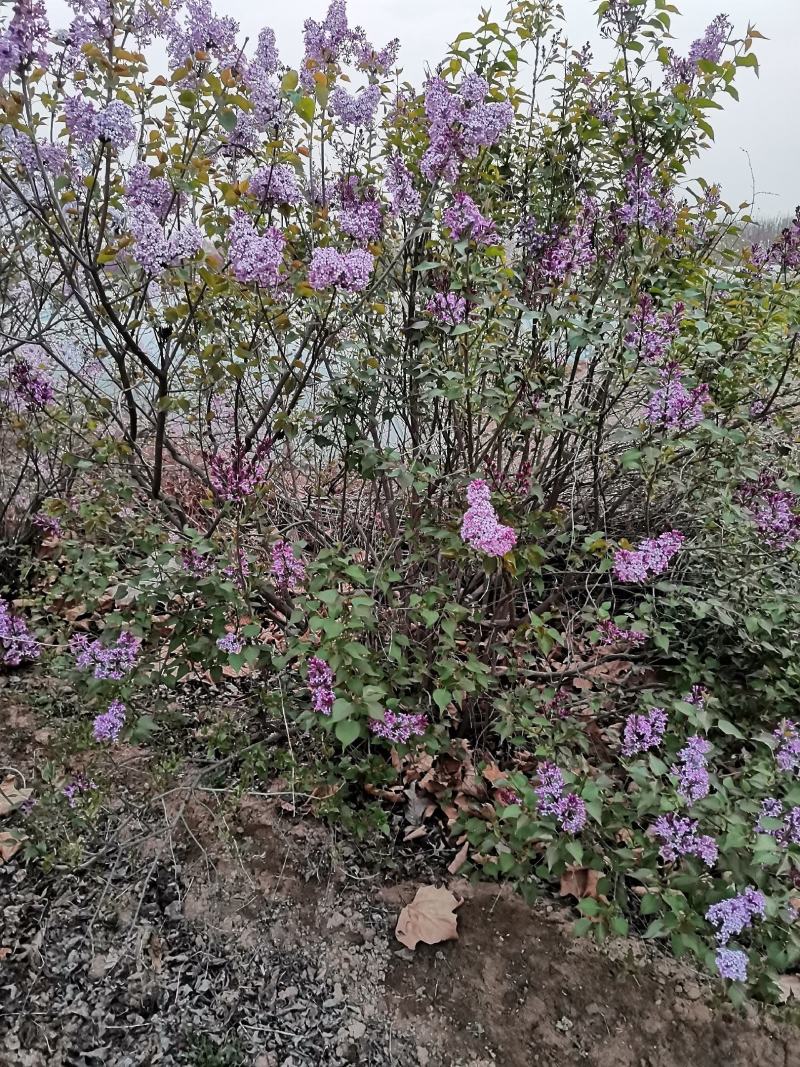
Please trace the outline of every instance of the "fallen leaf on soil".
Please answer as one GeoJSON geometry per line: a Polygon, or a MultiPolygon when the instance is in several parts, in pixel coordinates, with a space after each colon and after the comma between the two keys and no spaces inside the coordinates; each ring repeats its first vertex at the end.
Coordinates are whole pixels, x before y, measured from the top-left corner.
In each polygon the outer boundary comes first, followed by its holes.
{"type": "Polygon", "coordinates": [[[456,854],[452,862],[448,865],[448,870],[450,874],[455,875],[461,868],[467,860],[468,848],[468,841],[464,841],[463,845],[456,854]]]}
{"type": "Polygon", "coordinates": [[[0,833],[0,864],[8,862],[16,853],[21,848],[24,838],[18,839],[12,836],[10,833],[4,831],[0,833]]]}
{"type": "Polygon", "coordinates": [[[559,897],[572,896],[579,900],[588,898],[593,899],[605,899],[598,894],[597,889],[598,882],[602,876],[603,872],[583,867],[567,868],[561,877],[559,897]]]}
{"type": "Polygon", "coordinates": [[[0,960],[4,960],[10,955],[12,951],[11,947],[5,946],[0,946],[0,960]]]}
{"type": "Polygon", "coordinates": [[[3,816],[19,807],[31,796],[32,792],[31,788],[23,789],[16,788],[16,779],[12,776],[8,776],[0,785],[0,816],[3,816]]]}
{"type": "Polygon", "coordinates": [[[396,939],[410,949],[415,949],[419,941],[431,945],[458,938],[455,910],[462,902],[444,887],[423,886],[418,889],[412,902],[401,910],[395,932],[396,939]]]}
{"type": "Polygon", "coordinates": [[[793,998],[800,1000],[800,976],[792,975],[783,975],[777,979],[777,984],[780,990],[781,995],[780,997],[782,1003],[793,998]]]}

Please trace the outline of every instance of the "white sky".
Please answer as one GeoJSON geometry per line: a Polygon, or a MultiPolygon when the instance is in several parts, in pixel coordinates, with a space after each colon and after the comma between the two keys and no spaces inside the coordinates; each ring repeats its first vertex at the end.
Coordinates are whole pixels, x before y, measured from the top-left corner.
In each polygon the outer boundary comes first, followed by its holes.
{"type": "MultiPolygon", "coordinates": [[[[676,51],[683,53],[721,9],[730,16],[737,36],[743,36],[749,20],[769,39],[755,42],[761,69],[759,80],[749,68],[740,72],[738,84],[741,99],[738,104],[725,95],[725,111],[709,112],[717,143],[698,164],[697,171],[710,181],[720,181],[725,199],[734,204],[749,199],[755,181],[757,215],[791,214],[800,200],[800,125],[797,115],[800,104],[800,0],[682,0],[685,14],[672,20],[676,51]]],[[[395,36],[401,39],[400,61],[409,80],[419,85],[426,64],[433,66],[459,31],[474,28],[481,0],[348,0],[349,22],[362,25],[373,42],[379,46],[395,36]]],[[[234,16],[240,23],[242,33],[253,41],[264,24],[275,29],[281,60],[296,65],[302,52],[301,31],[305,17],[323,18],[329,0],[309,0],[266,4],[251,0],[211,0],[218,13],[234,16]]],[[[599,40],[594,13],[598,0],[563,0],[568,38],[577,48],[587,41],[598,46],[599,40]]],[[[47,0],[54,26],[65,25],[70,16],[64,0],[47,0]]],[[[482,0],[499,17],[505,9],[505,0],[482,0]]]]}

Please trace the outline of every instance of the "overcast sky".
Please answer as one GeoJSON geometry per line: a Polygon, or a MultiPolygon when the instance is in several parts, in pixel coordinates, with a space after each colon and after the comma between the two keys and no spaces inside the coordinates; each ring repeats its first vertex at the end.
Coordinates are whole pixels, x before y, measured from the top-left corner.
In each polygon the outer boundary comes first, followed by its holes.
{"type": "MultiPolygon", "coordinates": [[[[790,214],[800,199],[800,0],[685,0],[677,2],[687,12],[673,22],[677,50],[684,52],[721,8],[730,16],[738,36],[744,35],[749,19],[769,40],[755,42],[761,68],[759,80],[752,70],[742,70],[739,76],[740,103],[724,96],[726,111],[710,113],[716,132],[716,143],[697,168],[699,174],[722,184],[724,197],[733,204],[750,199],[754,181],[757,194],[756,215],[790,214]]],[[[426,64],[435,65],[447,45],[461,30],[474,26],[481,0],[348,0],[350,22],[362,25],[376,45],[396,36],[402,41],[400,60],[409,79],[419,84],[426,64]]],[[[274,28],[283,61],[296,65],[302,52],[301,33],[305,17],[323,18],[329,0],[299,0],[269,4],[254,0],[211,0],[218,12],[232,15],[240,21],[242,33],[253,40],[264,24],[274,28]]],[[[568,36],[571,44],[599,43],[594,13],[598,0],[563,0],[568,36]]],[[[53,25],[65,25],[70,15],[63,0],[48,0],[53,25]]],[[[503,1],[483,0],[483,4],[499,15],[506,9],[503,1]]]]}

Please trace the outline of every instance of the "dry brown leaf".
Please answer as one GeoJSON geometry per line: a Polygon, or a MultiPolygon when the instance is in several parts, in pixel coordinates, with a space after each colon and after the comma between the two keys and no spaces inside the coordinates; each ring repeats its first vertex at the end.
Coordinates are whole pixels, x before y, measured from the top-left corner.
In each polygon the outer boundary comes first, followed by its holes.
{"type": "Polygon", "coordinates": [[[16,780],[14,776],[9,776],[0,783],[0,818],[19,807],[31,796],[32,792],[31,788],[21,789],[17,788],[16,784],[16,780]]]}
{"type": "Polygon", "coordinates": [[[566,868],[561,877],[559,896],[572,896],[579,900],[588,898],[596,900],[603,900],[607,899],[597,893],[597,884],[603,875],[601,871],[582,867],[566,868]]]}
{"type": "Polygon", "coordinates": [[[444,887],[423,886],[418,889],[412,902],[401,910],[395,932],[396,939],[410,949],[414,950],[419,942],[431,945],[458,938],[455,910],[462,902],[444,887]]]}
{"type": "Polygon", "coordinates": [[[12,948],[7,946],[0,946],[0,960],[6,959],[12,952],[12,948]]]}
{"type": "Polygon", "coordinates": [[[409,827],[404,834],[404,840],[406,842],[427,836],[428,829],[424,826],[419,826],[415,827],[409,827]]]}
{"type": "Polygon", "coordinates": [[[0,834],[0,864],[8,862],[20,849],[24,840],[24,836],[18,839],[7,832],[3,831],[0,834]]]}
{"type": "Polygon", "coordinates": [[[152,969],[157,973],[161,973],[163,960],[163,944],[161,939],[156,932],[152,932],[148,945],[151,965],[152,969]]]}
{"type": "Polygon", "coordinates": [[[451,875],[456,875],[466,861],[468,852],[468,841],[464,841],[463,845],[456,854],[453,860],[448,866],[448,870],[451,875]]]}

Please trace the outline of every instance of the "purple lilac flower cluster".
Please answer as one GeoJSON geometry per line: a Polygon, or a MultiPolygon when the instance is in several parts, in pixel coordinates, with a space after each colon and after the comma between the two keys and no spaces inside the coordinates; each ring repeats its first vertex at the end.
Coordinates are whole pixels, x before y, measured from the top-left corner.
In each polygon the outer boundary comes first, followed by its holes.
{"type": "Polygon", "coordinates": [[[257,169],[250,178],[248,185],[248,193],[262,203],[269,203],[295,205],[301,202],[303,196],[294,168],[287,164],[275,163],[257,169]]]}
{"type": "Polygon", "coordinates": [[[627,198],[617,212],[617,218],[623,224],[629,226],[637,226],[642,229],[663,231],[671,229],[675,220],[675,208],[670,196],[662,190],[658,190],[652,170],[640,160],[623,176],[627,198]]]}
{"type": "Polygon", "coordinates": [[[780,770],[792,774],[797,774],[800,769],[800,730],[795,722],[791,720],[783,720],[773,733],[773,737],[778,743],[775,753],[776,763],[780,770]]]}
{"type": "Polygon", "coordinates": [[[295,555],[293,547],[290,543],[284,540],[279,540],[272,547],[271,573],[278,588],[286,592],[294,585],[298,585],[304,581],[306,574],[304,562],[295,555]]]}
{"type": "Polygon", "coordinates": [[[66,126],[73,140],[81,147],[86,147],[97,139],[111,144],[118,149],[124,149],[137,137],[131,109],[121,101],[113,101],[103,108],[97,109],[92,101],[81,96],[65,98],[64,111],[66,126]]]}
{"type": "Polygon", "coordinates": [[[8,666],[18,666],[24,661],[32,661],[38,658],[40,653],[39,645],[35,638],[31,635],[25,622],[22,618],[11,612],[8,602],[0,596],[0,650],[2,650],[1,662],[8,666]]]}
{"type": "Polygon", "coordinates": [[[558,285],[570,275],[577,275],[596,261],[593,238],[598,209],[597,202],[587,196],[582,201],[575,220],[570,227],[556,227],[547,232],[539,231],[535,218],[530,217],[524,220],[519,229],[521,243],[532,263],[529,273],[528,284],[535,285],[542,281],[549,285],[558,285]]]}
{"type": "Polygon", "coordinates": [[[566,793],[566,786],[562,772],[557,766],[549,762],[542,762],[537,766],[538,785],[535,790],[538,801],[538,810],[543,815],[552,815],[559,819],[562,831],[576,835],[583,829],[586,819],[586,809],[583,799],[576,793],[566,793]]]}
{"type": "Polygon", "coordinates": [[[235,655],[240,653],[244,646],[242,640],[235,631],[230,631],[217,639],[216,644],[218,649],[230,655],[235,655]]]}
{"type": "Polygon", "coordinates": [[[0,79],[21,68],[34,59],[45,68],[49,62],[45,46],[50,34],[50,28],[47,16],[46,4],[41,0],[17,0],[11,19],[0,35],[0,79]]]}
{"type": "Polygon", "coordinates": [[[465,321],[467,317],[467,300],[454,291],[449,291],[441,293],[436,293],[427,301],[426,312],[443,325],[454,326],[465,321]]]}
{"type": "Polygon", "coordinates": [[[92,779],[87,779],[85,775],[79,774],[69,783],[63,788],[62,793],[66,798],[70,808],[74,808],[80,796],[88,792],[97,788],[96,784],[92,779]]]}
{"type": "Polygon", "coordinates": [[[709,694],[709,690],[701,684],[694,684],[691,688],[690,692],[684,698],[684,702],[695,706],[701,709],[705,706],[705,702],[709,694]]]}
{"type": "Polygon", "coordinates": [[[333,689],[333,672],[327,663],[319,657],[314,656],[309,659],[307,681],[311,693],[312,705],[314,710],[324,715],[330,715],[335,701],[335,693],[333,689]]]}
{"type": "Polygon", "coordinates": [[[732,950],[727,947],[731,938],[737,936],[750,927],[754,919],[766,917],[766,902],[762,893],[752,887],[747,887],[743,893],[710,906],[706,913],[706,918],[716,929],[716,939],[719,946],[716,959],[719,972],[722,977],[744,982],[747,977],[747,955],[739,950],[732,950]]]}
{"type": "Polygon", "coordinates": [[[126,705],[115,698],[109,705],[106,711],[96,716],[93,725],[93,738],[99,742],[117,742],[125,722],[126,714],[126,705]]]}
{"type": "Polygon", "coordinates": [[[623,732],[622,755],[629,758],[658,747],[662,742],[668,723],[667,715],[663,708],[653,707],[647,715],[637,714],[632,714],[626,720],[623,732]]]}
{"type": "Polygon", "coordinates": [[[467,486],[468,509],[462,518],[461,537],[467,543],[490,556],[497,557],[504,556],[514,548],[517,540],[516,532],[510,527],[500,524],[495,510],[491,503],[491,491],[485,480],[475,479],[467,486]]]}
{"type": "Polygon", "coordinates": [[[521,798],[517,792],[513,789],[508,787],[499,787],[494,790],[494,797],[497,803],[503,806],[520,806],[522,802],[521,798]]]}
{"type": "Polygon", "coordinates": [[[705,61],[718,64],[731,31],[732,26],[727,16],[720,13],[707,27],[702,37],[697,39],[692,43],[688,57],[684,58],[676,56],[673,51],[669,49],[670,61],[665,76],[665,86],[673,90],[677,85],[682,84],[691,86],[699,70],[698,62],[705,61]]]}
{"type": "Polygon", "coordinates": [[[374,266],[374,256],[364,249],[356,249],[346,253],[342,253],[331,247],[322,247],[314,250],[308,272],[308,281],[311,287],[317,291],[335,286],[348,291],[355,292],[362,291],[368,285],[374,266]]]}
{"type": "Polygon", "coordinates": [[[181,229],[175,230],[168,235],[158,217],[150,207],[143,204],[129,212],[128,219],[133,242],[131,251],[134,258],[144,270],[151,274],[158,274],[166,267],[179,262],[196,254],[202,246],[202,236],[198,228],[191,222],[184,223],[181,229]]]}
{"type": "Polygon", "coordinates": [[[418,215],[421,209],[421,197],[414,187],[412,175],[399,155],[395,154],[388,158],[385,181],[386,188],[390,201],[392,214],[412,219],[418,215]]]}
{"type": "Polygon", "coordinates": [[[560,719],[564,719],[569,717],[571,713],[571,697],[570,692],[566,687],[562,687],[557,690],[552,698],[542,704],[541,709],[545,715],[554,716],[560,719]]]}
{"type": "Polygon", "coordinates": [[[737,501],[747,508],[753,522],[759,531],[768,547],[776,549],[787,549],[800,540],[800,499],[796,494],[776,488],[777,476],[768,471],[762,471],[757,480],[744,483],[737,492],[737,501]]]}
{"type": "Polygon", "coordinates": [[[648,294],[642,294],[630,320],[629,328],[624,338],[625,346],[638,353],[643,362],[650,364],[660,363],[665,357],[680,331],[680,321],[684,311],[684,305],[678,302],[669,313],[656,311],[652,297],[648,294]]]}
{"type": "Polygon", "coordinates": [[[666,570],[672,558],[682,547],[685,537],[681,532],[674,530],[661,534],[657,539],[644,539],[636,549],[619,549],[614,553],[613,570],[617,580],[627,582],[644,582],[666,570]]]}
{"type": "Polygon", "coordinates": [[[706,758],[711,749],[710,743],[697,735],[687,738],[687,744],[677,753],[677,763],[670,768],[670,773],[678,778],[677,793],[689,804],[693,804],[708,795],[710,787],[706,758]]]}
{"type": "Polygon", "coordinates": [[[252,59],[248,62],[237,56],[239,64],[244,66],[242,78],[249,91],[250,100],[254,110],[244,117],[253,129],[264,129],[271,123],[278,121],[282,104],[279,86],[274,76],[279,66],[279,58],[276,46],[274,30],[265,27],[259,33],[256,50],[252,59]]]}
{"type": "Polygon", "coordinates": [[[412,736],[423,736],[427,729],[430,722],[424,713],[413,714],[401,712],[396,712],[386,709],[383,720],[370,719],[369,728],[375,735],[397,744],[407,744],[412,736]]]}
{"type": "Polygon", "coordinates": [[[241,547],[236,547],[234,551],[234,559],[232,563],[223,569],[222,574],[224,577],[230,579],[238,588],[242,589],[244,585],[244,580],[250,575],[250,563],[245,550],[241,547]]]}
{"type": "Polygon", "coordinates": [[[642,645],[648,641],[648,636],[643,632],[636,630],[628,630],[621,628],[612,620],[605,620],[597,624],[597,628],[601,636],[601,643],[605,645],[610,645],[619,642],[625,642],[637,646],[642,645]]]}
{"type": "Polygon", "coordinates": [[[309,18],[304,22],[303,35],[305,50],[301,70],[301,81],[308,90],[314,87],[314,73],[339,60],[342,55],[349,52],[352,42],[352,32],[348,25],[345,0],[331,0],[325,20],[321,23],[309,18]]]}
{"type": "Polygon", "coordinates": [[[45,375],[33,367],[29,359],[21,358],[13,363],[10,374],[10,383],[15,396],[24,407],[32,411],[43,409],[54,400],[54,390],[52,385],[45,375]]]}
{"type": "Polygon", "coordinates": [[[361,196],[357,188],[357,179],[352,178],[342,183],[339,196],[340,204],[338,223],[341,230],[362,245],[379,238],[383,227],[383,215],[373,187],[368,187],[361,196]]]}
{"type": "Polygon", "coordinates": [[[237,211],[228,232],[230,261],[233,273],[237,280],[247,283],[253,282],[265,288],[274,289],[278,286],[286,239],[282,232],[274,227],[268,227],[262,235],[257,232],[250,219],[244,212],[237,211]]]}
{"type": "Polygon", "coordinates": [[[59,519],[41,511],[34,516],[32,522],[35,527],[43,532],[47,536],[54,537],[59,537],[63,535],[63,528],[59,519]]]}
{"type": "Polygon", "coordinates": [[[135,665],[141,646],[141,639],[128,632],[123,632],[112,646],[106,646],[98,639],[91,641],[83,634],[73,636],[69,643],[69,648],[75,659],[76,667],[80,669],[93,669],[93,676],[98,679],[108,679],[119,680],[129,673],[135,665]]]}
{"type": "Polygon", "coordinates": [[[150,168],[145,162],[138,162],[130,169],[125,189],[125,197],[129,208],[135,208],[146,207],[152,212],[160,223],[164,222],[175,197],[170,183],[162,177],[152,177],[150,168]]]}
{"type": "Polygon", "coordinates": [[[209,481],[216,495],[221,501],[242,502],[254,493],[264,480],[265,466],[261,458],[261,449],[251,456],[246,455],[241,447],[235,446],[226,453],[218,452],[211,457],[208,464],[209,481]]]}
{"type": "Polygon", "coordinates": [[[703,408],[711,401],[708,384],[702,383],[690,390],[685,387],[682,381],[683,372],[677,363],[671,363],[660,371],[661,385],[650,397],[647,408],[647,419],[651,424],[679,431],[689,431],[698,425],[703,419],[703,408]]]}
{"type": "Polygon", "coordinates": [[[483,216],[475,203],[469,195],[463,192],[455,193],[452,203],[444,212],[442,218],[442,223],[450,232],[451,239],[456,242],[466,237],[471,239],[480,244],[488,243],[496,237],[494,223],[483,216]]]}
{"type": "Polygon", "coordinates": [[[198,578],[204,578],[209,576],[214,570],[214,559],[209,555],[203,554],[193,547],[180,549],[181,563],[183,570],[193,577],[198,578]]]}
{"type": "Polygon", "coordinates": [[[718,856],[718,848],[716,842],[710,835],[698,835],[698,821],[671,813],[659,817],[651,827],[650,833],[659,839],[660,847],[659,854],[667,863],[673,863],[683,856],[689,855],[697,857],[709,867],[713,866],[718,856]]]}
{"type": "Polygon", "coordinates": [[[183,25],[175,18],[168,23],[167,52],[171,69],[176,69],[195,59],[199,53],[204,56],[214,55],[223,66],[234,65],[238,56],[236,37],[239,27],[237,22],[231,17],[219,17],[214,14],[209,0],[186,0],[184,7],[185,13],[183,25]]]}
{"type": "Polygon", "coordinates": [[[769,797],[764,799],[755,828],[757,833],[772,836],[781,846],[786,847],[790,844],[800,845],[800,807],[794,805],[786,812],[781,801],[774,797],[769,797]],[[770,819],[781,820],[782,825],[774,828],[767,828],[763,823],[763,819],[770,819]]]}
{"type": "Polygon", "coordinates": [[[373,84],[361,89],[355,94],[349,93],[340,86],[336,87],[330,97],[330,109],[344,127],[366,127],[372,125],[380,98],[380,86],[373,84]]]}
{"type": "Polygon", "coordinates": [[[475,157],[480,149],[495,144],[514,120],[513,106],[507,102],[485,102],[489,92],[489,84],[479,75],[469,74],[464,79],[457,93],[451,93],[445,81],[438,77],[429,79],[425,87],[425,110],[428,121],[429,146],[422,159],[419,169],[431,183],[440,177],[451,183],[457,179],[461,160],[475,157]]]}

